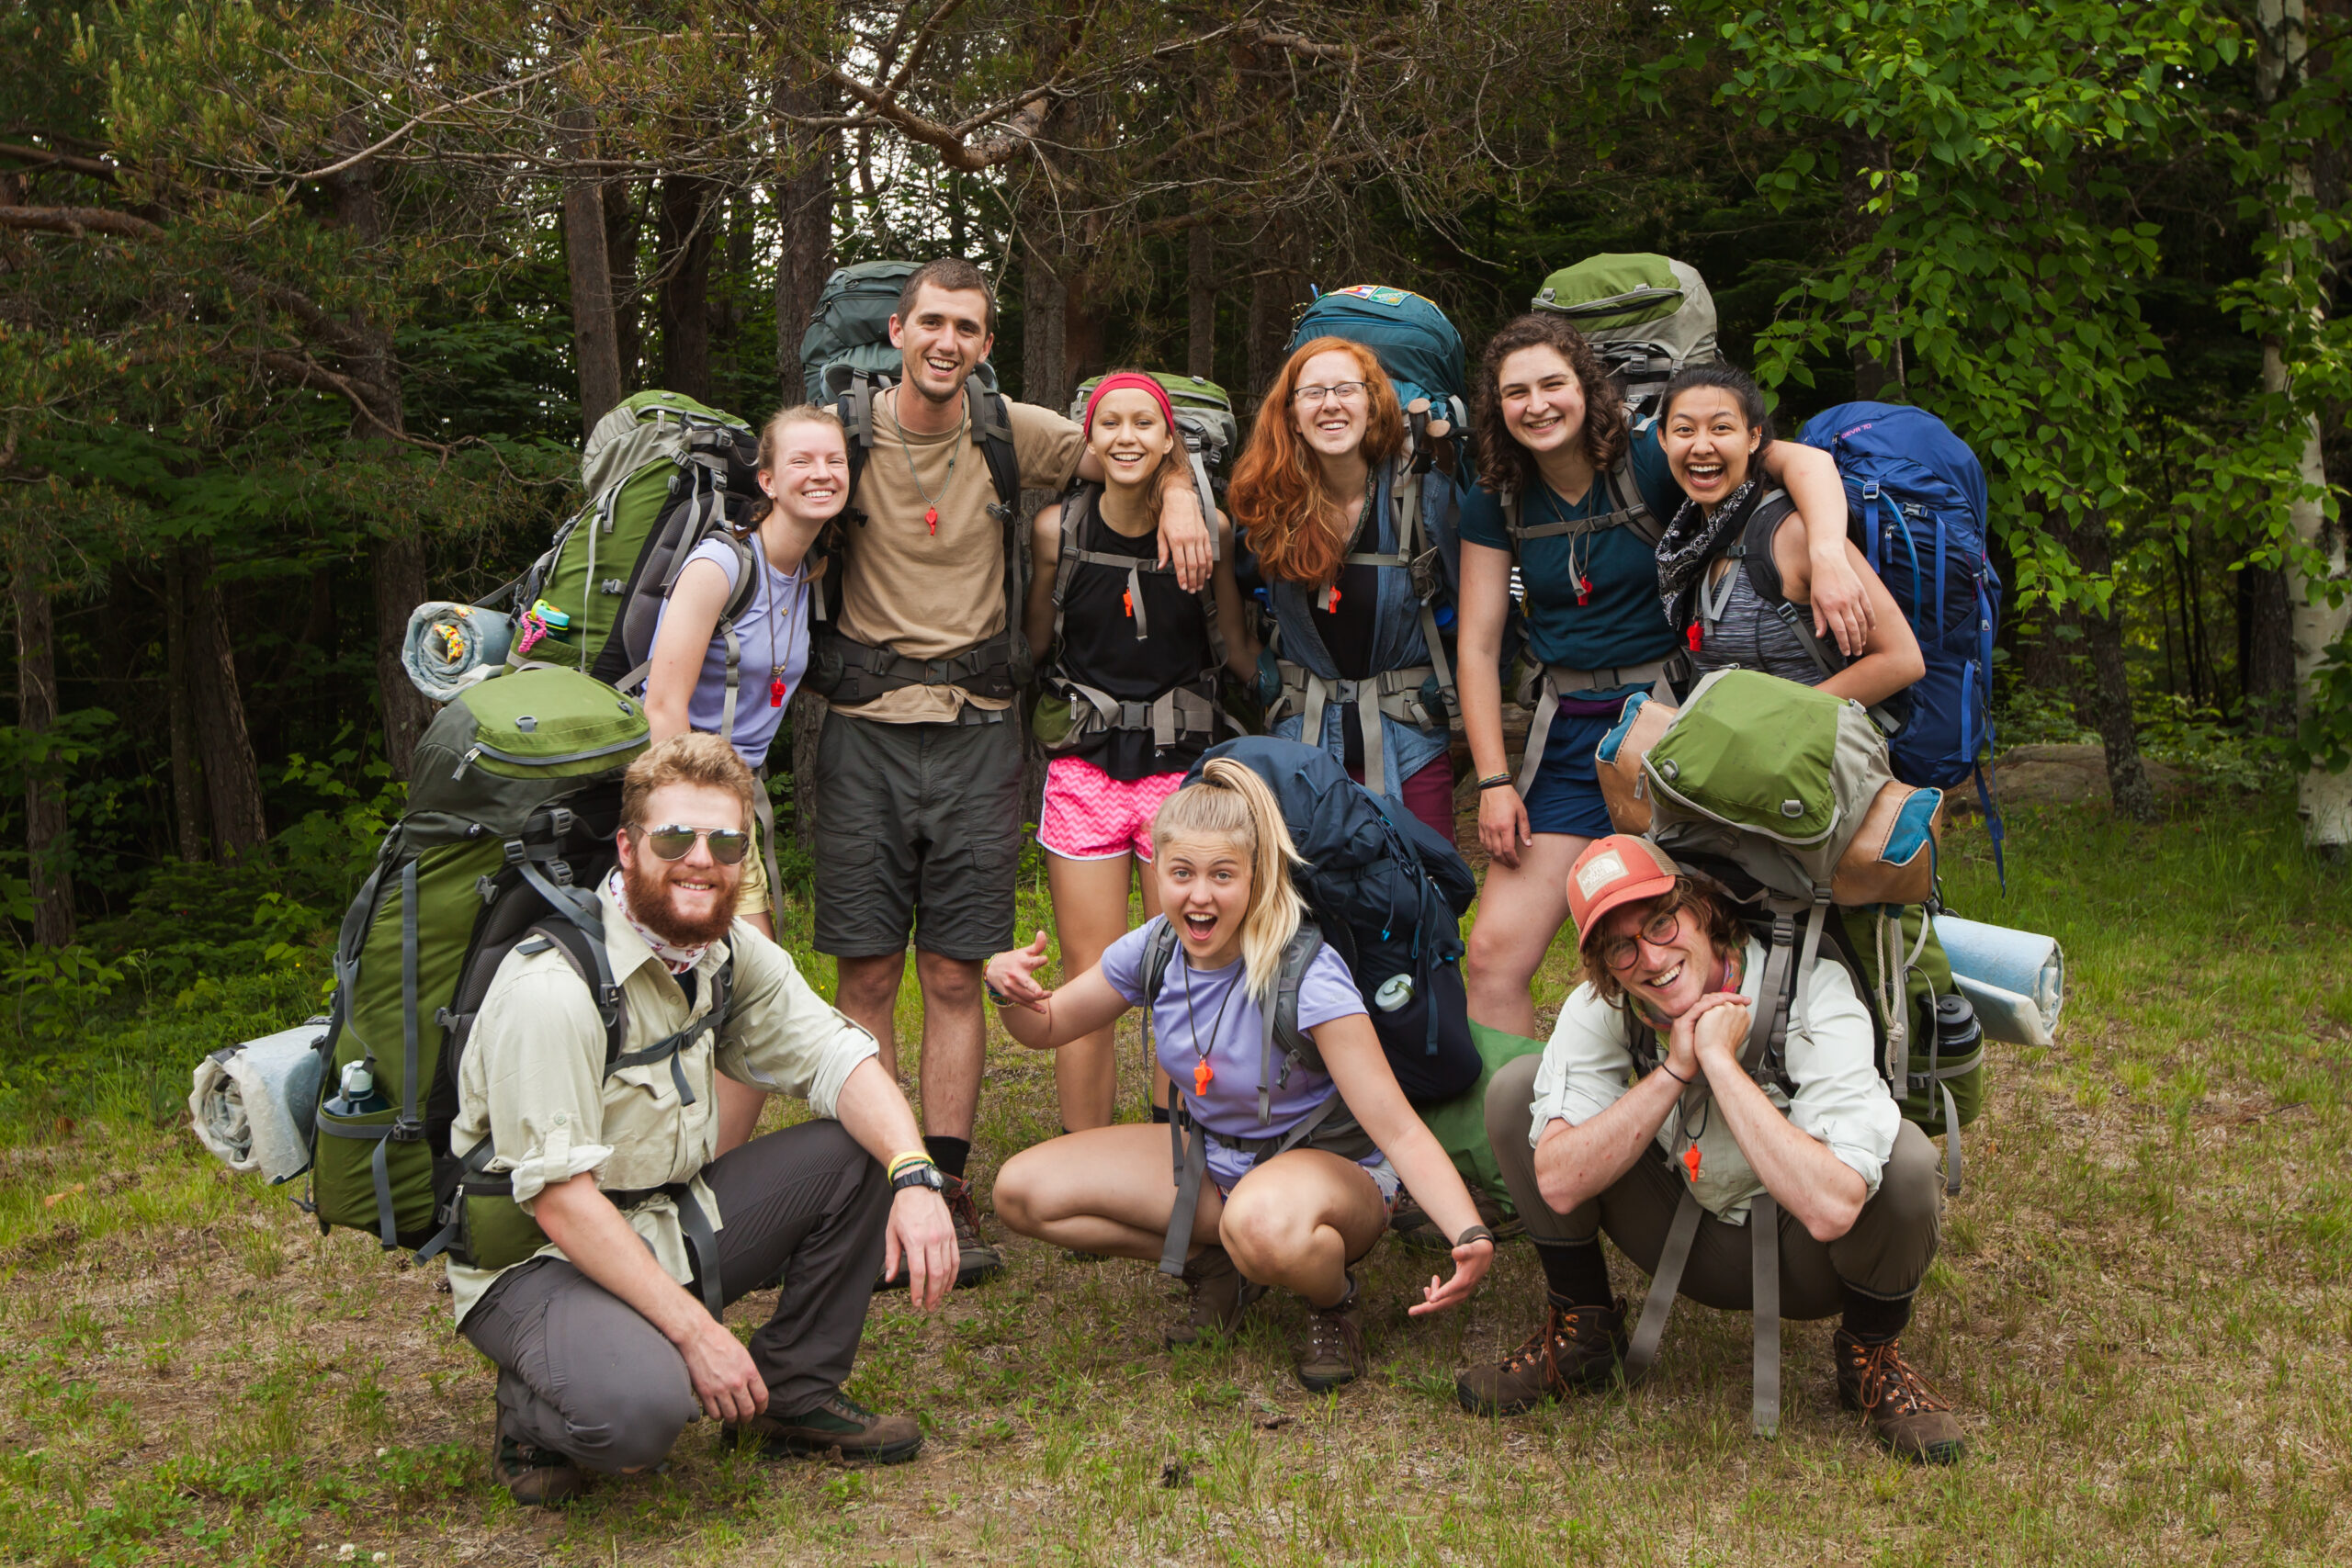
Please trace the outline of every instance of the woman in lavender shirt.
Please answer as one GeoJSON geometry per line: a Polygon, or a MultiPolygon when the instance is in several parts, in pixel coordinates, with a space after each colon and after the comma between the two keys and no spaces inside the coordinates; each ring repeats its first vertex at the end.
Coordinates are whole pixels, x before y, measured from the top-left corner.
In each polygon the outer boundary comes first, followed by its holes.
{"type": "Polygon", "coordinates": [[[1167,1336],[1172,1345],[1231,1331],[1250,1301],[1272,1286],[1297,1292],[1312,1309],[1294,1353],[1301,1383],[1317,1393],[1353,1381],[1365,1368],[1352,1265],[1383,1234],[1401,1177],[1455,1242],[1453,1278],[1430,1280],[1412,1314],[1434,1313],[1466,1299],[1492,1263],[1493,1243],[1449,1158],[1403,1098],[1344,963],[1327,946],[1295,967],[1305,908],[1290,880],[1298,859],[1271,790],[1245,765],[1218,757],[1160,807],[1152,826],[1160,915],[1113,944],[1097,965],[1054,991],[1036,983],[1046,939],[989,959],[984,976],[1008,1032],[1025,1046],[1050,1050],[1092,1034],[1148,998],[1160,1066],[1170,1075],[1178,1146],[1198,1177],[1182,1183],[1171,1173],[1170,1133],[1151,1123],[1075,1132],[1023,1151],[1002,1167],[994,1190],[998,1215],[1011,1229],[1073,1249],[1159,1261],[1189,1286],[1189,1313],[1167,1336]],[[1313,1050],[1292,1063],[1279,1083],[1261,1086],[1263,1012],[1277,998],[1287,955],[1296,981],[1296,1023],[1313,1050]],[[1151,953],[1167,955],[1155,996],[1145,971],[1151,953]]]}
{"type": "MultiPolygon", "coordinates": [[[[758,478],[768,506],[743,541],[759,581],[730,623],[736,641],[736,685],[729,739],[764,785],[764,760],[808,662],[808,583],[803,559],[820,530],[842,511],[848,495],[849,469],[844,433],[833,412],[805,403],[775,413],[762,433],[758,478]]],[[[644,700],[653,744],[688,731],[716,734],[728,723],[728,643],[721,619],[747,565],[744,555],[725,538],[711,537],[696,547],[680,570],[657,625],[644,700]]],[[[772,884],[773,825],[763,810],[738,897],[738,915],[763,935],[774,937],[777,890],[772,884]]],[[[766,1099],[759,1090],[721,1077],[718,1092],[719,1155],[749,1140],[766,1099]]]]}

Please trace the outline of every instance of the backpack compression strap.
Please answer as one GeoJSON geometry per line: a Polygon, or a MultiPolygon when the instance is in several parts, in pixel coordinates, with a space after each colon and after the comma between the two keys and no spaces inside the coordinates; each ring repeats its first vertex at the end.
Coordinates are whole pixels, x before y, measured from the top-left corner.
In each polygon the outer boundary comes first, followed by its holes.
{"type": "MultiPolygon", "coordinates": [[[[1125,573],[1128,581],[1127,602],[1137,641],[1148,640],[1149,632],[1142,588],[1142,575],[1174,576],[1174,568],[1148,558],[1086,550],[1080,543],[1083,524],[1099,511],[1099,486],[1076,485],[1061,503],[1059,529],[1060,538],[1052,596],[1055,614],[1051,647],[1057,651],[1064,635],[1066,596],[1078,565],[1091,565],[1125,573]]],[[[1219,627],[1213,578],[1195,592],[1204,608],[1212,654],[1210,671],[1225,663],[1226,650],[1219,627]]],[[[1221,558],[1212,523],[1210,544],[1212,561],[1221,558]]]]}

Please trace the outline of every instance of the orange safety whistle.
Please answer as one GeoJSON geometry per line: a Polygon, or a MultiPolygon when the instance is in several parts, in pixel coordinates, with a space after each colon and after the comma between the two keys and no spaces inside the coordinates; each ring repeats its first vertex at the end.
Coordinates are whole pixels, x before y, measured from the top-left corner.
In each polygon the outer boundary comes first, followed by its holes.
{"type": "Polygon", "coordinates": [[[1695,1143],[1685,1151],[1682,1160],[1694,1184],[1699,1173],[1702,1158],[1700,1150],[1695,1143]]]}
{"type": "Polygon", "coordinates": [[[1204,1098],[1210,1082],[1214,1076],[1213,1071],[1207,1060],[1204,1058],[1197,1061],[1193,1077],[1196,1097],[1204,1098]]]}

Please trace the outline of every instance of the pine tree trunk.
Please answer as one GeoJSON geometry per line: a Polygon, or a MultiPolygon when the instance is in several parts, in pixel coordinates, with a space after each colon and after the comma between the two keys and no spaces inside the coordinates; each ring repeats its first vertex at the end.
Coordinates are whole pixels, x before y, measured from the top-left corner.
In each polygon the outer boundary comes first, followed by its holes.
{"type": "Polygon", "coordinates": [[[709,211],[717,193],[711,182],[699,176],[667,175],[661,181],[658,211],[658,310],[662,336],[662,382],[668,389],[705,402],[711,400],[709,366],[708,288],[714,236],[709,211]]]}
{"type": "Polygon", "coordinates": [[[1023,259],[1023,395],[1026,402],[1058,411],[1066,407],[1070,394],[1065,333],[1068,293],[1051,264],[1032,248],[1023,259]]]}
{"type": "Polygon", "coordinates": [[[2245,565],[2235,573],[2240,690],[2249,728],[2282,735],[2294,728],[2297,686],[2291,610],[2285,569],[2245,565]]]}
{"type": "Polygon", "coordinates": [[[640,227],[640,209],[632,186],[616,180],[604,186],[602,199],[605,234],[605,256],[609,278],[620,396],[624,398],[642,386],[643,339],[637,254],[640,227]]]}
{"type": "Polygon", "coordinates": [[[212,842],[217,855],[224,863],[261,851],[267,840],[259,773],[235,667],[233,649],[218,585],[211,579],[210,546],[199,545],[187,552],[189,598],[187,609],[191,708],[196,747],[205,778],[212,842]]]}
{"type": "MultiPolygon", "coordinates": [[[[562,214],[575,357],[579,378],[583,434],[623,397],[601,185],[576,177],[563,187],[562,214]]],[[[590,117],[583,111],[565,116],[558,141],[569,155],[582,155],[590,147],[590,117]]]]}
{"type": "Polygon", "coordinates": [[[166,672],[164,700],[168,713],[171,755],[171,778],[176,852],[183,863],[195,863],[207,858],[203,824],[209,813],[196,747],[193,720],[187,549],[176,547],[166,553],[164,575],[166,672]]]}
{"type": "MultiPolygon", "coordinates": [[[[2341,527],[2328,519],[2317,496],[2325,492],[2326,479],[2320,427],[2313,413],[2297,412],[2301,449],[2298,477],[2307,493],[2290,506],[2290,526],[2303,552],[2318,556],[2321,569],[2316,579],[2288,581],[2299,717],[2307,714],[2324,656],[2352,626],[2352,604],[2329,604],[2324,589],[2345,578],[2347,554],[2341,527]]],[[[2273,106],[2300,88],[2308,59],[2303,0],[2258,0],[2257,79],[2262,100],[2273,106]]],[[[2299,783],[2299,807],[2306,846],[2340,858],[2352,849],[2352,770],[2333,773],[2315,766],[2299,783]]],[[[2273,209],[2286,215],[2308,209],[2314,196],[2313,172],[2308,162],[2297,162],[2285,171],[2283,199],[2273,209]]],[[[2264,344],[2263,386],[2273,397],[2292,393],[2292,379],[2278,342],[2264,344]]],[[[2287,217],[2280,226],[2285,282],[2294,282],[2294,254],[2310,241],[2310,227],[2299,217],[2287,217]]],[[[2315,292],[2310,308],[2315,327],[2324,308],[2324,294],[2315,292]]]]}
{"type": "MultiPolygon", "coordinates": [[[[832,265],[832,230],[839,137],[830,133],[820,138],[809,159],[775,186],[775,203],[784,235],[776,278],[776,356],[779,380],[785,403],[825,401],[825,388],[803,385],[798,348],[832,265]]],[[[828,98],[818,85],[811,84],[789,90],[786,100],[794,112],[821,113],[828,98]]]]}
{"type": "MultiPolygon", "coordinates": [[[[16,628],[17,723],[21,735],[37,744],[53,729],[58,715],[52,609],[49,594],[47,540],[36,534],[41,524],[29,520],[17,534],[12,586],[16,628]]],[[[26,840],[36,943],[61,948],[75,942],[76,927],[72,882],[70,827],[58,767],[52,762],[28,761],[25,780],[26,840]]]]}
{"type": "MultiPolygon", "coordinates": [[[[2077,708],[2101,737],[2114,811],[2135,821],[2153,821],[2157,815],[2154,795],[2138,746],[2124,654],[2123,605],[2120,595],[2109,596],[2104,614],[2084,600],[2076,607],[2090,666],[2086,682],[2077,689],[2077,708]]],[[[2095,514],[2065,529],[2075,560],[2089,579],[2111,578],[2113,569],[2111,545],[2104,517],[2095,514]]]]}
{"type": "Polygon", "coordinates": [[[1188,375],[1215,380],[1215,342],[1216,311],[1216,241],[1213,225],[1204,221],[1195,225],[1188,235],[1187,278],[1188,323],[1186,366],[1188,375]]]}
{"type": "Polygon", "coordinates": [[[431,720],[434,705],[413,686],[400,659],[410,614],[428,597],[425,576],[425,554],[423,541],[411,536],[377,540],[371,547],[372,598],[376,626],[375,663],[383,714],[386,757],[397,776],[407,777],[415,744],[431,720]]]}

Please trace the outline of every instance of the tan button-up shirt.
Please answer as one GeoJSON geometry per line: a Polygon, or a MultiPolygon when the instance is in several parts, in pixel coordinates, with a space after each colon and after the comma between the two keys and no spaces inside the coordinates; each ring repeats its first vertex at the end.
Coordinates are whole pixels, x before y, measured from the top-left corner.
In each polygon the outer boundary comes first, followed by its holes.
{"type": "MultiPolygon", "coordinates": [[[[783,949],[740,920],[695,964],[695,1002],[628,921],[609,884],[600,894],[607,954],[627,1015],[626,1050],[642,1050],[708,1011],[713,978],[733,951],[730,1014],[716,1039],[707,1032],[677,1056],[695,1103],[682,1103],[667,1060],[604,1073],[605,1034],[589,990],[559,950],[510,953],[492,979],[460,1066],[450,1146],[463,1153],[489,1134],[497,1153],[489,1168],[511,1173],[514,1199],[527,1213],[544,1188],[592,1170],[604,1190],[636,1190],[685,1181],[715,1229],[726,1222],[699,1174],[715,1156],[718,1129],[715,1077],[718,1072],[766,1091],[804,1098],[817,1116],[833,1117],[837,1095],[854,1068],[878,1050],[871,1036],[818,997],[783,949]]],[[[690,1256],[675,1205],[658,1195],[628,1214],[667,1273],[684,1285],[693,1279],[690,1256]]],[[[459,1321],[503,1270],[449,1264],[448,1272],[459,1321]]],[[[538,1256],[563,1256],[550,1244],[538,1256]]]]}

